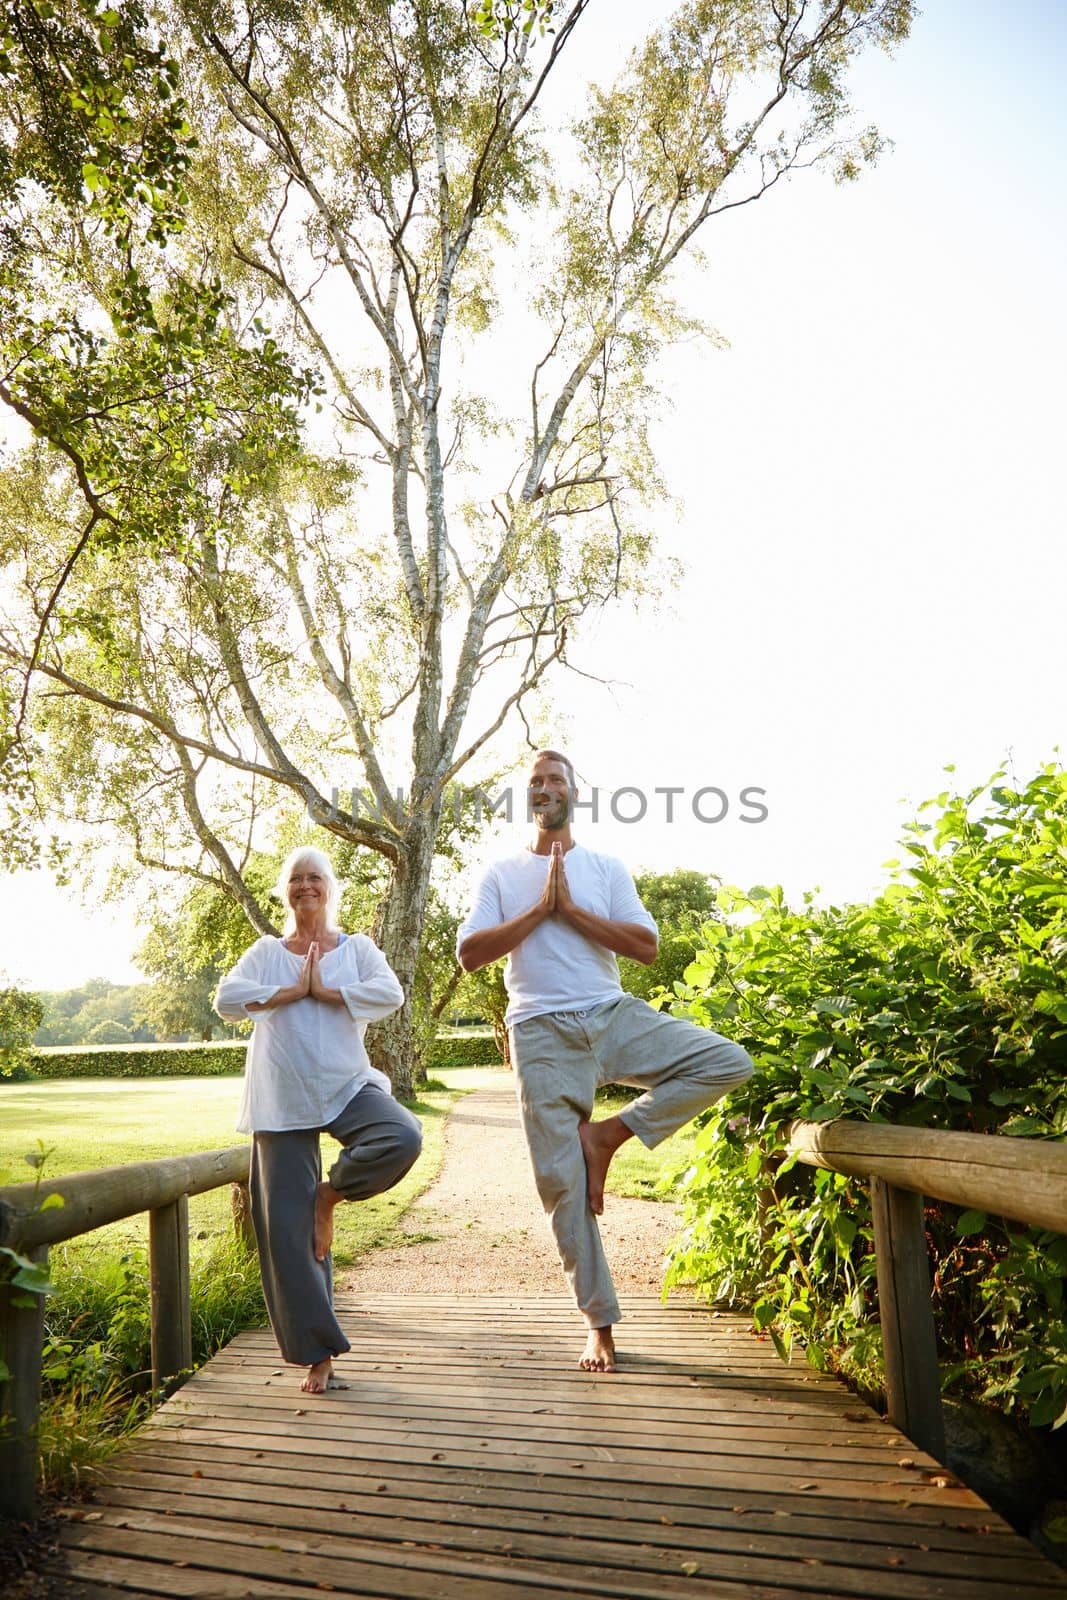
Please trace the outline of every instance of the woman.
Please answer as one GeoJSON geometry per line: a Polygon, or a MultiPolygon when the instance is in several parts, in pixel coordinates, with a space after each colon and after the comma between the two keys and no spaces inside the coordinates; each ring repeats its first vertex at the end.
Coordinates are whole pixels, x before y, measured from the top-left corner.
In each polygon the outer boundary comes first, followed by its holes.
{"type": "Polygon", "coordinates": [[[342,1200],[363,1200],[393,1187],[413,1165],[421,1149],[421,1128],[416,1118],[393,1099],[388,1078],[370,1064],[363,1042],[367,1023],[395,1012],[404,999],[400,984],[372,940],[364,935],[347,936],[336,927],[338,887],[329,859],[317,849],[294,850],[282,867],[277,892],[290,908],[284,936],[259,938],[220,984],[214,1006],[226,1020],[256,1019],[247,1057],[238,1131],[253,1133],[250,1175],[251,1205],[267,1311],[284,1360],[309,1367],[300,1387],[311,1394],[324,1394],[333,1372],[332,1358],[351,1349],[333,1311],[331,1258],[334,1207],[342,1200]],[[327,1131],[343,1146],[326,1180],[322,1179],[319,1132],[327,1131]]]}

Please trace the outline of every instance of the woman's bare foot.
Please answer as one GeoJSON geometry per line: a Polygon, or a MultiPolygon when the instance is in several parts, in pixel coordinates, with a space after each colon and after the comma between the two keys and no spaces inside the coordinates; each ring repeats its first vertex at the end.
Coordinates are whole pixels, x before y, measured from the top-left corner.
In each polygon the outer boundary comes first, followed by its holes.
{"type": "Polygon", "coordinates": [[[315,1259],[322,1262],[328,1254],[332,1245],[333,1229],[333,1210],[343,1197],[327,1182],[320,1182],[317,1187],[314,1216],[313,1241],[313,1248],[315,1259]]]}
{"type": "Polygon", "coordinates": [[[332,1358],[328,1357],[310,1367],[300,1385],[301,1391],[312,1394],[325,1394],[332,1374],[332,1358]]]}
{"type": "Polygon", "coordinates": [[[585,1348],[579,1362],[581,1368],[588,1371],[613,1372],[616,1370],[616,1355],[611,1325],[606,1327],[590,1329],[585,1348]]]}
{"type": "Polygon", "coordinates": [[[587,1193],[590,1210],[596,1215],[602,1214],[604,1207],[604,1184],[609,1166],[615,1152],[633,1133],[617,1114],[598,1122],[584,1121],[577,1125],[587,1172],[587,1193]]]}

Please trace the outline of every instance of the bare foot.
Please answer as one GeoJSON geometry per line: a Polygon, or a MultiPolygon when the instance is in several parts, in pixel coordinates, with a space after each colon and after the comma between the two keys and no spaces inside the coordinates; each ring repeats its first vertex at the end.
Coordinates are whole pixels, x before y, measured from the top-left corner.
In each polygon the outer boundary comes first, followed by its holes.
{"type": "Polygon", "coordinates": [[[322,1394],[326,1392],[332,1373],[332,1358],[328,1357],[310,1367],[300,1385],[301,1391],[312,1394],[322,1394]]]}
{"type": "Polygon", "coordinates": [[[328,1182],[320,1182],[317,1188],[314,1215],[313,1248],[315,1260],[323,1261],[331,1249],[333,1234],[333,1210],[342,1197],[328,1182]]]}
{"type": "Polygon", "coordinates": [[[632,1136],[632,1132],[617,1115],[598,1122],[584,1121],[577,1125],[587,1172],[587,1194],[590,1210],[596,1215],[602,1215],[604,1208],[604,1184],[610,1163],[619,1146],[632,1136]]]}
{"type": "Polygon", "coordinates": [[[613,1372],[616,1370],[616,1355],[611,1325],[603,1328],[590,1329],[585,1348],[579,1362],[581,1368],[588,1371],[613,1372]]]}

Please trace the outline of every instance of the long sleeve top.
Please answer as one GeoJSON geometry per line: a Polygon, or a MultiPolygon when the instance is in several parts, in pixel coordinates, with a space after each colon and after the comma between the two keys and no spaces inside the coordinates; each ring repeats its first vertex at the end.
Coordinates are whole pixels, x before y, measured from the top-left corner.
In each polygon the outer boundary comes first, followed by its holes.
{"type": "Polygon", "coordinates": [[[391,1093],[388,1077],[371,1065],[363,1042],[367,1024],[392,1013],[403,1003],[403,990],[382,953],[367,935],[342,936],[339,945],[321,958],[320,971],[325,985],[339,990],[345,1004],[336,1006],[308,996],[268,1011],[248,1011],[250,1003],[267,1001],[278,990],[296,982],[305,958],[288,950],[279,937],[258,938],[221,982],[214,1003],[219,1015],[233,1022],[251,1016],[255,1023],[247,1054],[242,1100],[236,1126],[242,1132],[281,1131],[328,1126],[361,1087],[371,1082],[391,1093]]]}

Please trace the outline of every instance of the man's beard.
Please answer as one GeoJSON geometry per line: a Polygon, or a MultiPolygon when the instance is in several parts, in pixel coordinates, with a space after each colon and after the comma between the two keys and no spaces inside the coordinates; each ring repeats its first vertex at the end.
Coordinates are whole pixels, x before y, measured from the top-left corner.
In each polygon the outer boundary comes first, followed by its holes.
{"type": "Polygon", "coordinates": [[[537,827],[543,831],[558,831],[564,828],[570,820],[570,809],[569,800],[563,799],[553,806],[544,810],[535,810],[535,819],[537,827]]]}

